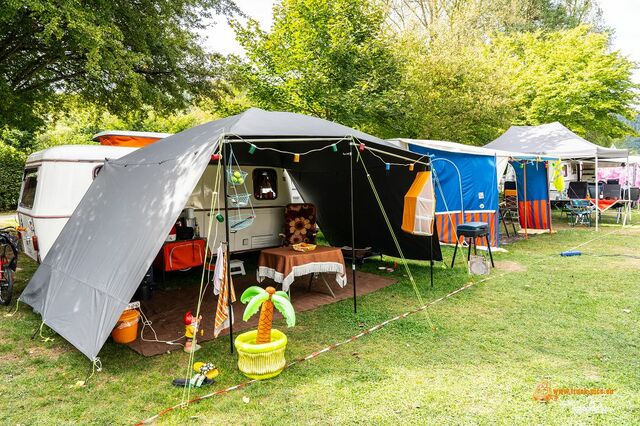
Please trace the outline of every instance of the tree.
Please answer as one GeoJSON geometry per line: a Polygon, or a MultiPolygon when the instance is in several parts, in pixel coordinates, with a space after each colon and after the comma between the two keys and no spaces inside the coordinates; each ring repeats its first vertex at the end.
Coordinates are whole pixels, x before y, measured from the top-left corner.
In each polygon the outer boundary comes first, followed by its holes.
{"type": "Polygon", "coordinates": [[[244,26],[237,22],[233,24],[238,40],[247,52],[247,62],[241,69],[249,97],[259,106],[308,114],[335,121],[383,136],[397,136],[397,123],[401,122],[402,94],[399,89],[401,71],[390,47],[391,42],[384,33],[385,19],[384,10],[375,2],[364,0],[284,0],[274,7],[274,24],[269,32],[262,31],[255,21],[244,26]]]}
{"type": "Polygon", "coordinates": [[[636,116],[633,107],[638,98],[634,90],[638,88],[632,81],[633,63],[616,51],[610,51],[609,33],[593,33],[588,26],[580,26],[572,29],[553,32],[514,33],[495,37],[492,44],[492,54],[496,63],[500,63],[509,74],[511,91],[514,101],[514,113],[513,124],[534,125],[555,121],[559,121],[570,129],[589,140],[606,145],[617,139],[634,132],[629,126],[618,119],[618,115],[629,118],[636,116]]]}
{"type": "Polygon", "coordinates": [[[244,291],[241,297],[241,303],[248,303],[243,316],[243,320],[246,321],[260,309],[260,314],[256,340],[255,344],[262,344],[271,342],[271,333],[274,307],[281,313],[287,322],[287,326],[291,327],[295,325],[295,311],[289,300],[288,294],[283,291],[277,291],[272,287],[263,288],[256,286],[251,286],[244,291]]]}
{"type": "Polygon", "coordinates": [[[163,110],[183,107],[194,98],[210,89],[212,70],[210,59],[199,45],[195,30],[203,25],[203,19],[210,17],[212,12],[234,13],[237,9],[231,0],[94,0],[84,2],[39,0],[6,0],[0,13],[0,95],[4,101],[0,105],[0,128],[8,126],[24,130],[33,130],[43,123],[43,116],[56,106],[57,92],[78,94],[86,101],[102,105],[117,113],[129,112],[144,104],[163,110]]]}

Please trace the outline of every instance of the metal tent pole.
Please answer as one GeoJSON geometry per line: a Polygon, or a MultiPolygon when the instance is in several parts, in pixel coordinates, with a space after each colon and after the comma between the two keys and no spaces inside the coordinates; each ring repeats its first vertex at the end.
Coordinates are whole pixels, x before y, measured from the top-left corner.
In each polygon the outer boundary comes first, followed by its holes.
{"type": "Polygon", "coordinates": [[[229,321],[230,352],[234,353],[233,328],[233,315],[231,287],[230,260],[230,235],[228,210],[227,175],[227,167],[226,162],[228,158],[230,162],[229,150],[226,141],[223,139],[222,160],[223,185],[224,201],[223,199],[224,207],[224,216],[226,245],[226,257],[225,261],[227,284],[227,292],[228,290],[227,298],[229,321]]]}
{"type": "Polygon", "coordinates": [[[524,194],[524,210],[525,222],[524,220],[525,226],[525,239],[528,239],[528,214],[527,191],[527,164],[526,159],[523,164],[523,168],[524,172],[523,176],[524,194]]]}
{"type": "Polygon", "coordinates": [[[594,175],[595,181],[595,189],[596,207],[595,211],[596,219],[596,231],[600,230],[599,229],[599,197],[598,176],[598,156],[596,152],[595,161],[595,171],[594,175]]]}
{"type": "Polygon", "coordinates": [[[428,236],[429,245],[430,259],[430,287],[433,288],[433,267],[434,263],[433,256],[433,234],[430,236],[428,236]]]}
{"type": "Polygon", "coordinates": [[[357,295],[356,272],[355,243],[355,231],[354,208],[354,193],[353,170],[353,157],[354,141],[350,139],[349,144],[350,177],[350,205],[351,227],[351,252],[352,270],[353,292],[354,313],[357,313],[357,295]]]}

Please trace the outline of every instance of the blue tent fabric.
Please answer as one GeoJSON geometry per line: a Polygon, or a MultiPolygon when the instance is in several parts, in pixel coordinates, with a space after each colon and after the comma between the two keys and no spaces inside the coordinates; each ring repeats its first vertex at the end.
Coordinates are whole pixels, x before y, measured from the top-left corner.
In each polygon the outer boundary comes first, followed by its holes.
{"type": "Polygon", "coordinates": [[[498,212],[497,163],[495,155],[484,155],[459,152],[451,152],[413,144],[409,143],[409,149],[414,152],[431,156],[436,202],[436,223],[441,241],[448,243],[455,243],[455,228],[458,224],[473,221],[481,221],[489,223],[491,231],[490,241],[492,246],[498,246],[499,242],[498,212]]]}
{"type": "Polygon", "coordinates": [[[520,224],[523,228],[536,229],[549,229],[551,225],[551,221],[549,215],[549,207],[548,184],[546,162],[513,161],[511,163],[515,171],[520,219],[520,224]],[[526,187],[525,184],[525,169],[526,171],[526,187]]]}

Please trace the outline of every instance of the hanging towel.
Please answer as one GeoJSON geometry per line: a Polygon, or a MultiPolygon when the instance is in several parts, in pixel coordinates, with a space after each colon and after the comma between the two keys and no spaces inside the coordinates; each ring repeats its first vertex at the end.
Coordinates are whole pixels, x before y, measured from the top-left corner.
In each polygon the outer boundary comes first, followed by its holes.
{"type": "MultiPolygon", "coordinates": [[[[214,285],[213,291],[218,297],[215,319],[214,330],[214,337],[217,338],[221,331],[229,327],[228,291],[227,278],[227,252],[220,243],[217,253],[216,262],[213,281],[214,285]]],[[[231,302],[235,302],[236,298],[232,279],[231,282],[231,302]]],[[[233,323],[233,314],[231,311],[231,323],[233,323]]]]}

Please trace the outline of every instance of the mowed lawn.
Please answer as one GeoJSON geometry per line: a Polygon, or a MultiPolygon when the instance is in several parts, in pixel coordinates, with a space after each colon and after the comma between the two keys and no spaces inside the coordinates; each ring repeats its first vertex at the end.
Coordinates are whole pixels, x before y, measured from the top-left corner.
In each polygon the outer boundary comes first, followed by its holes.
{"type": "MultiPolygon", "coordinates": [[[[640,414],[640,226],[603,226],[600,233],[588,228],[568,229],[556,216],[557,234],[535,236],[507,246],[508,252],[495,255],[501,266],[486,280],[421,312],[393,323],[365,337],[284,371],[279,377],[179,409],[158,419],[159,424],[295,424],[363,424],[638,424],[640,414]],[[532,400],[535,386],[546,379],[553,388],[613,388],[613,395],[567,395],[546,404],[532,400]],[[558,253],[584,243],[582,256],[565,258],[558,253]]],[[[104,370],[93,377],[85,388],[74,386],[90,372],[89,360],[45,326],[43,335],[55,337],[53,342],[31,337],[40,325],[40,318],[23,305],[14,317],[5,317],[14,307],[0,309],[0,395],[5,402],[0,412],[0,424],[132,424],[181,401],[182,391],[169,383],[184,373],[188,356],[181,351],[147,359],[109,340],[100,354],[104,370]]],[[[397,284],[359,299],[359,313],[354,315],[351,299],[299,314],[297,327],[285,331],[289,338],[288,359],[292,360],[346,338],[417,305],[416,297],[401,268],[393,273],[378,272],[379,261],[366,264],[367,271],[392,275],[400,280],[397,284]]],[[[484,277],[469,277],[460,258],[455,269],[436,267],[434,290],[428,288],[428,267],[423,263],[410,263],[425,301],[436,299],[472,281],[482,281],[484,277]]],[[[213,386],[192,391],[192,397],[243,382],[225,338],[203,344],[195,360],[212,360],[222,372],[213,386]]],[[[22,259],[18,288],[20,292],[37,266],[22,259]]],[[[452,250],[444,247],[445,260],[450,262],[452,250]]],[[[640,223],[640,213],[635,212],[634,223],[640,223]]],[[[391,265],[394,259],[385,259],[384,265],[391,265]]]]}

